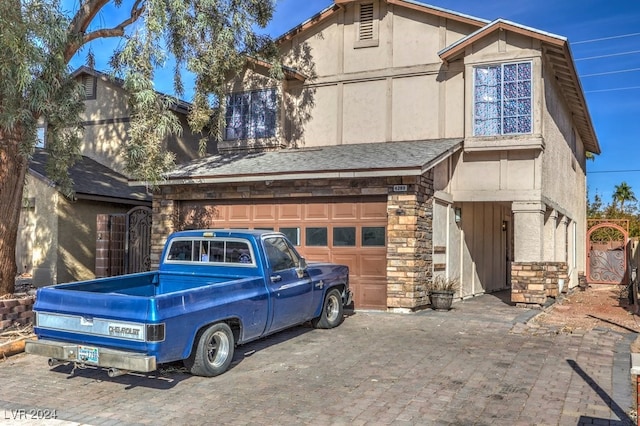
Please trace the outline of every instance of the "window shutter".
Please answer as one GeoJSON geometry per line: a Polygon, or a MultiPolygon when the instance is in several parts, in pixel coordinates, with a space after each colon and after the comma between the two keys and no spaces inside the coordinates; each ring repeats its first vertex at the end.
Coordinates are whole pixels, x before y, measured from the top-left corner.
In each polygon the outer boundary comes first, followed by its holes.
{"type": "Polygon", "coordinates": [[[360,4],[360,17],[359,36],[359,40],[372,40],[374,37],[374,7],[373,3],[360,4]]]}

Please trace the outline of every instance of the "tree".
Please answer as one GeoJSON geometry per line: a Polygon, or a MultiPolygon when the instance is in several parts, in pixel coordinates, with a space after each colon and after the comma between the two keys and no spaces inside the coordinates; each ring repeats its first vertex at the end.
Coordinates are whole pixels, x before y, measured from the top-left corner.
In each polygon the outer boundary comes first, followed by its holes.
{"type": "Polygon", "coordinates": [[[268,37],[257,34],[254,28],[263,28],[271,18],[274,8],[274,0],[78,0],[77,9],[71,17],[61,9],[60,0],[1,0],[0,5],[0,149],[0,290],[0,295],[13,292],[16,272],[15,251],[25,178],[36,141],[37,123],[46,122],[46,149],[49,153],[48,175],[67,196],[73,197],[73,184],[66,171],[78,159],[81,130],[79,115],[83,108],[81,87],[70,77],[69,61],[82,49],[94,40],[102,38],[120,38],[122,46],[114,51],[110,63],[114,74],[124,80],[124,86],[130,93],[131,121],[129,139],[126,143],[127,169],[133,178],[155,184],[173,164],[172,156],[162,151],[160,143],[167,135],[181,131],[177,119],[170,111],[172,100],[153,91],[154,71],[165,65],[169,55],[175,59],[174,89],[177,96],[184,96],[182,73],[186,69],[195,75],[193,106],[188,118],[193,131],[202,133],[201,152],[205,149],[208,136],[219,137],[222,117],[218,107],[223,95],[226,78],[244,65],[246,56],[257,56],[272,62],[274,76],[279,76],[280,68],[276,62],[275,46],[268,37]],[[104,9],[108,5],[127,15],[113,26],[106,25],[104,9]]]}
{"type": "Polygon", "coordinates": [[[631,201],[635,202],[637,200],[631,188],[627,183],[624,181],[614,187],[613,200],[615,206],[619,201],[620,205],[620,210],[624,213],[624,203],[627,201],[631,201]]]}

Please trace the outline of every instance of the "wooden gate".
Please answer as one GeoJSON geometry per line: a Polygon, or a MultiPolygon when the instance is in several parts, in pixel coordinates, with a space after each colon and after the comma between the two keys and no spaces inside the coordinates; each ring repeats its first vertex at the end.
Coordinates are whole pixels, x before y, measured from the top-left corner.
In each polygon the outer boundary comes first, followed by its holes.
{"type": "Polygon", "coordinates": [[[150,258],[152,211],[149,207],[138,206],[123,214],[102,214],[97,217],[97,231],[96,277],[105,277],[139,272],[150,271],[150,258]]]}
{"type": "Polygon", "coordinates": [[[629,220],[617,220],[590,219],[588,223],[589,228],[587,234],[587,281],[591,284],[627,284],[628,278],[628,246],[629,240],[628,236],[629,220]]]}

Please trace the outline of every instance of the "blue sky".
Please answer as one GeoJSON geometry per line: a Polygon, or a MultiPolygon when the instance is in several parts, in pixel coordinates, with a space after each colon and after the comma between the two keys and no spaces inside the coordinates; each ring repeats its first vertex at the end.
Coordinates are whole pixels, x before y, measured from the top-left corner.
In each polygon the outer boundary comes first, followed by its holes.
{"type": "MultiPolygon", "coordinates": [[[[431,0],[422,2],[488,20],[502,18],[568,38],[602,152],[595,160],[587,162],[589,198],[598,193],[606,204],[610,202],[614,186],[626,180],[640,200],[640,0],[492,0],[488,1],[468,0],[431,0]]],[[[309,18],[331,4],[333,0],[276,0],[277,9],[274,18],[264,31],[276,37],[309,18]]],[[[112,40],[98,40],[91,46],[96,56],[96,69],[107,70],[107,59],[115,44],[112,40]]],[[[156,84],[158,90],[171,94],[172,79],[160,72],[156,84]]],[[[99,22],[107,26],[119,12],[111,8],[104,11],[99,17],[99,22]]],[[[86,51],[75,58],[72,63],[73,68],[84,64],[86,51]]],[[[71,11],[79,0],[63,0],[63,4],[71,11]]]]}

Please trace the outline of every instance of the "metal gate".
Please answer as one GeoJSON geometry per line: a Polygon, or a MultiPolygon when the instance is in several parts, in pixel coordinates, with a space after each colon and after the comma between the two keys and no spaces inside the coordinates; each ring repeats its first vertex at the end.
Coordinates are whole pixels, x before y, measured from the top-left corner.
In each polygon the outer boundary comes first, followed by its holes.
{"type": "Polygon", "coordinates": [[[628,246],[629,240],[628,236],[629,220],[617,220],[590,219],[588,223],[587,242],[588,253],[587,266],[587,281],[591,284],[627,284],[628,278],[628,246]]]}
{"type": "Polygon", "coordinates": [[[125,214],[116,214],[98,215],[98,252],[96,256],[96,277],[102,277],[149,271],[151,265],[150,258],[152,211],[149,207],[138,206],[132,209],[125,214]],[[107,256],[101,256],[100,250],[105,250],[102,254],[107,256]]]}

